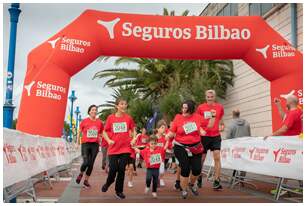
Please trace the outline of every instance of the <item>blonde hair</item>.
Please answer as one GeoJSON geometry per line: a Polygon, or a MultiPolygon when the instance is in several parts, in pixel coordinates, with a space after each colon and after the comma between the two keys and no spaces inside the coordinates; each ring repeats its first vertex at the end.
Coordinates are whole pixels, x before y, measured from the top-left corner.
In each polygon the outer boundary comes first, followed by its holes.
{"type": "Polygon", "coordinates": [[[207,95],[209,93],[214,94],[212,95],[216,96],[216,94],[215,90],[211,89],[210,90],[206,90],[205,95],[207,95]]]}

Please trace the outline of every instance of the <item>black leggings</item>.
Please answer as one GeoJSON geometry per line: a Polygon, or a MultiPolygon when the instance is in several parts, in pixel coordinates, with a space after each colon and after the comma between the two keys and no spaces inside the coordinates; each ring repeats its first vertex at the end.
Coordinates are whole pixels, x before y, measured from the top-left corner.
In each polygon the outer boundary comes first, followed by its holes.
{"type": "Polygon", "coordinates": [[[188,155],[185,149],[186,148],[180,147],[182,146],[175,145],[174,148],[174,153],[176,158],[178,159],[180,168],[181,168],[181,176],[184,177],[189,177],[190,173],[190,169],[192,171],[192,175],[197,176],[201,174],[202,164],[201,165],[202,154],[193,155],[192,157],[188,157],[188,155]]]}
{"type": "Polygon", "coordinates": [[[128,160],[130,155],[130,153],[125,153],[123,154],[109,155],[109,171],[106,183],[106,186],[108,187],[115,181],[115,177],[116,179],[115,191],[118,193],[124,192],[123,191],[126,165],[128,164],[128,160]]]}
{"type": "Polygon", "coordinates": [[[158,181],[159,173],[159,168],[147,168],[146,177],[146,187],[150,188],[151,182],[152,178],[153,179],[152,192],[156,192],[157,190],[158,181]]]}
{"type": "Polygon", "coordinates": [[[97,143],[91,143],[87,142],[89,143],[83,143],[81,146],[81,153],[83,158],[83,162],[81,166],[80,171],[83,173],[86,169],[86,175],[89,176],[91,175],[96,157],[99,151],[99,144],[97,143]]]}

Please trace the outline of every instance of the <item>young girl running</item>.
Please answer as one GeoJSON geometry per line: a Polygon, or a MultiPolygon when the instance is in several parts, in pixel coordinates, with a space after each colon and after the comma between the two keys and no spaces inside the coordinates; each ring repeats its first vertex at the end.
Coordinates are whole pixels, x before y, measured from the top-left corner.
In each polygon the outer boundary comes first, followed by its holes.
{"type": "Polygon", "coordinates": [[[157,189],[159,174],[159,169],[161,164],[164,159],[165,155],[165,149],[160,147],[157,147],[157,137],[153,135],[152,135],[149,140],[149,145],[145,149],[141,150],[135,147],[135,152],[140,153],[141,155],[144,159],[147,170],[146,171],[146,183],[145,194],[149,193],[151,182],[153,182],[152,187],[152,196],[157,199],[157,189]]]}
{"type": "MultiPolygon", "coordinates": [[[[166,152],[166,150],[168,147],[168,141],[166,141],[164,134],[167,127],[167,125],[165,121],[163,120],[159,120],[157,124],[157,126],[155,132],[156,133],[155,135],[157,138],[157,146],[163,148],[166,152]]],[[[165,186],[165,183],[163,177],[164,177],[165,167],[165,161],[162,161],[159,172],[160,174],[160,186],[165,186]]]]}
{"type": "Polygon", "coordinates": [[[108,144],[109,166],[109,171],[107,179],[105,183],[101,188],[102,192],[106,192],[111,184],[116,180],[115,190],[116,192],[116,197],[120,199],[124,199],[126,197],[123,193],[124,180],[125,176],[125,171],[128,160],[132,151],[131,145],[135,145],[136,139],[135,124],[133,118],[126,114],[127,104],[127,100],[120,98],[118,98],[115,103],[116,107],[116,113],[108,116],[105,124],[104,137],[108,144]]]}

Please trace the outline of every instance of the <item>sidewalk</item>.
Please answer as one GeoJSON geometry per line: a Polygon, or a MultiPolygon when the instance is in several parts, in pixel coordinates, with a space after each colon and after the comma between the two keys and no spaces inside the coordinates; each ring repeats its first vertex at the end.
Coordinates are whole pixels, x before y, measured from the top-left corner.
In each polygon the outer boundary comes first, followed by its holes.
{"type": "MultiPolygon", "coordinates": [[[[127,188],[127,178],[125,178],[125,183],[124,192],[127,198],[123,200],[119,200],[115,197],[114,184],[109,188],[108,192],[104,193],[101,192],[101,187],[104,183],[108,175],[101,168],[101,162],[102,156],[101,152],[97,157],[92,175],[90,179],[91,188],[89,189],[82,188],[82,186],[75,183],[75,178],[79,171],[79,167],[81,163],[81,159],[72,165],[72,171],[75,177],[69,178],[61,178],[59,182],[53,181],[53,189],[51,189],[42,183],[37,184],[35,188],[37,192],[38,202],[60,202],[101,203],[122,203],[126,202],[133,203],[152,203],[172,202],[175,203],[181,202],[200,203],[256,203],[289,202],[283,199],[279,201],[274,201],[272,195],[266,192],[274,187],[274,184],[261,183],[256,183],[259,191],[255,191],[252,187],[237,189],[229,189],[226,183],[223,184],[223,191],[214,191],[211,187],[211,182],[204,182],[204,187],[199,189],[200,196],[195,197],[190,193],[187,199],[183,200],[180,195],[180,192],[174,190],[173,187],[175,180],[175,174],[166,173],[165,178],[166,186],[164,187],[158,188],[158,198],[154,199],[150,193],[146,195],[144,194],[145,182],[145,169],[141,169],[137,168],[137,176],[134,176],[134,188],[127,188]]],[[[28,198],[24,196],[18,198],[18,202],[25,202],[28,198]]]]}

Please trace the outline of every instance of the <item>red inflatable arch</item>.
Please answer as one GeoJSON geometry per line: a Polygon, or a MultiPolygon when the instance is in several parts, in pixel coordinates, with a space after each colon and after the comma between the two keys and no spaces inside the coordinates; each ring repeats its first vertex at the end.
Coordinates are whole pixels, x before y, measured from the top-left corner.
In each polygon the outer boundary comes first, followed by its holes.
{"type": "MultiPolygon", "coordinates": [[[[271,99],[289,93],[302,94],[302,54],[294,48],[265,22],[261,17],[253,16],[218,17],[202,16],[177,17],[153,15],[142,15],[104,12],[92,10],[87,10],[75,20],[55,35],[29,53],[27,69],[18,120],[17,129],[32,134],[53,137],[61,137],[67,101],[70,78],[100,56],[120,56],[175,59],[242,59],[267,80],[271,82],[271,99]]],[[[272,103],[272,111],[273,129],[280,125],[280,120],[275,107],[272,103]]]]}

